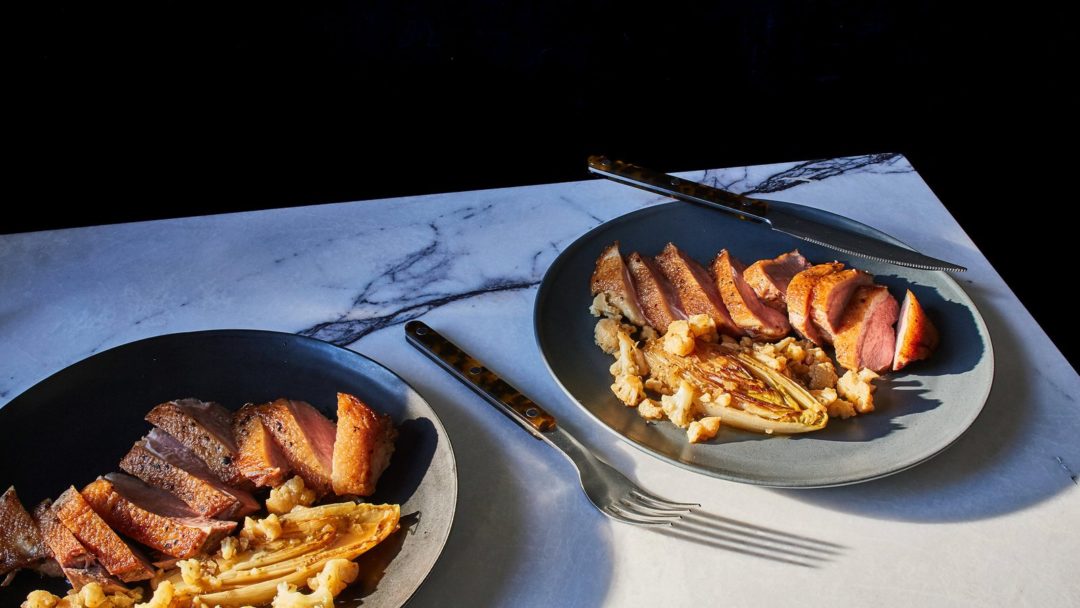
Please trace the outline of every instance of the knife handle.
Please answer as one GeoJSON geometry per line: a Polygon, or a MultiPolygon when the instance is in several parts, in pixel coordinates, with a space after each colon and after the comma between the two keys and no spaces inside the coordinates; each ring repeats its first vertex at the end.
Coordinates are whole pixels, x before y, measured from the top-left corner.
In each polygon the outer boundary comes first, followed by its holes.
{"type": "Polygon", "coordinates": [[[621,161],[609,159],[603,156],[590,156],[587,161],[589,171],[611,180],[684,201],[715,208],[737,215],[741,219],[749,219],[766,223],[769,206],[767,202],[684,179],[621,161]]]}
{"type": "Polygon", "coordinates": [[[523,428],[538,439],[542,439],[541,433],[557,429],[556,419],[542,408],[499,377],[477,360],[420,321],[410,321],[405,326],[407,341],[523,428]]]}

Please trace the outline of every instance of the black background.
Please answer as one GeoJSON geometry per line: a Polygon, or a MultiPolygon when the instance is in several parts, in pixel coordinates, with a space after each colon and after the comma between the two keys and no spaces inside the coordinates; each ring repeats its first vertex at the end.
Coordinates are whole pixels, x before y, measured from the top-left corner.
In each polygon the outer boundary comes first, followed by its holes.
{"type": "Polygon", "coordinates": [[[1060,220],[1070,208],[1071,157],[1075,94],[1065,91],[1076,70],[1064,58],[1076,50],[1063,6],[1032,2],[1005,8],[926,1],[656,3],[645,9],[610,1],[495,2],[490,1],[74,3],[44,0],[14,10],[6,20],[16,46],[6,82],[9,206],[0,233],[293,205],[581,179],[586,155],[600,152],[670,172],[891,151],[905,154],[1072,361],[1076,329],[1061,302],[1069,268],[1052,269],[1055,260],[1067,265],[1075,240],[1070,222],[1060,220]]]}

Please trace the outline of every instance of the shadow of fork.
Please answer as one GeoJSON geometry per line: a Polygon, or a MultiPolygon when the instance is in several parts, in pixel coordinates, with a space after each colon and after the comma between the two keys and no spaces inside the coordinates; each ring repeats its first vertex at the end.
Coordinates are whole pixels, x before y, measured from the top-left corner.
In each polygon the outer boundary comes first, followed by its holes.
{"type": "Polygon", "coordinates": [[[652,528],[657,532],[665,536],[754,557],[809,568],[819,568],[840,557],[847,547],[832,542],[764,527],[696,508],[684,514],[669,526],[652,528]]]}

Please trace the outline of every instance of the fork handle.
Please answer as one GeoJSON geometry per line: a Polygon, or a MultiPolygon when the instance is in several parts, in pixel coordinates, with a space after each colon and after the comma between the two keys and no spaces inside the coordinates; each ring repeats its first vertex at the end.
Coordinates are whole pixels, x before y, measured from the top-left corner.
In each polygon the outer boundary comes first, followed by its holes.
{"type": "Polygon", "coordinates": [[[480,362],[422,322],[410,321],[405,326],[407,341],[531,434],[536,438],[543,440],[542,433],[555,430],[557,426],[556,419],[541,407],[504,381],[480,362]]]}

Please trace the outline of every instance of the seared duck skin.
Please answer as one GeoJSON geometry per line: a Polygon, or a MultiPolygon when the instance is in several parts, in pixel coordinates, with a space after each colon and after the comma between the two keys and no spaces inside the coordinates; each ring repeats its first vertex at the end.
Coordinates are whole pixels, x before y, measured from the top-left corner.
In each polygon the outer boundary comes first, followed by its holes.
{"type": "Polygon", "coordinates": [[[334,492],[339,495],[369,496],[374,493],[378,479],[389,464],[397,432],[390,417],[385,414],[378,414],[355,396],[338,392],[337,431],[333,454],[332,483],[334,492]]]}
{"type": "Polygon", "coordinates": [[[743,330],[737,326],[707,270],[679,249],[673,243],[669,243],[655,259],[656,264],[674,288],[684,313],[688,316],[704,314],[711,318],[716,325],[718,332],[733,336],[740,336],[744,334],[743,330]]]}
{"type": "Polygon", "coordinates": [[[156,406],[145,416],[146,420],[167,433],[198,456],[219,480],[229,485],[248,489],[254,486],[238,469],[235,463],[237,448],[233,436],[230,412],[217,403],[188,398],[166,402],[156,406]]]}
{"type": "Polygon", "coordinates": [[[206,519],[198,515],[178,499],[167,492],[146,485],[137,479],[126,475],[112,473],[93,481],[80,492],[98,515],[116,531],[170,556],[183,559],[211,550],[237,526],[235,522],[206,519]]]}
{"type": "Polygon", "coordinates": [[[79,540],[108,572],[124,582],[130,582],[149,579],[154,575],[154,569],[146,559],[123,541],[93,509],[75,487],[71,487],[54,502],[53,509],[61,523],[79,540]]]}

